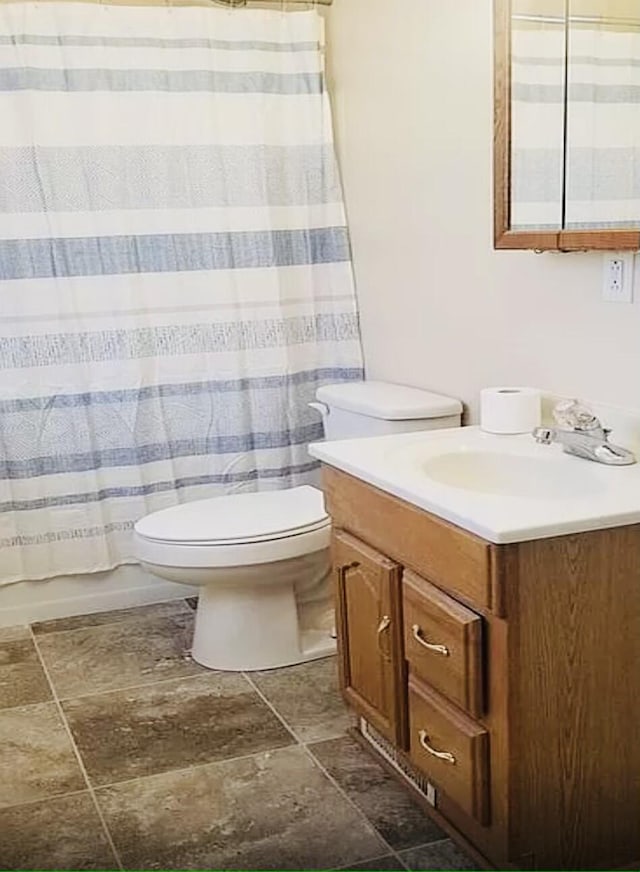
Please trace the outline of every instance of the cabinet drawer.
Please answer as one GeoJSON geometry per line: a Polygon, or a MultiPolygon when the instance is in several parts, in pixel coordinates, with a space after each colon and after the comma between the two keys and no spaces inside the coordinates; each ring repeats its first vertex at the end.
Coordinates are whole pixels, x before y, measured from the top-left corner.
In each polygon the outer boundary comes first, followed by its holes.
{"type": "Polygon", "coordinates": [[[414,676],[410,676],[409,683],[410,757],[415,766],[427,775],[429,779],[466,813],[485,825],[489,824],[488,733],[482,726],[461,713],[436,693],[417,680],[414,676]]]}
{"type": "Polygon", "coordinates": [[[336,527],[347,529],[362,540],[371,544],[401,565],[429,578],[435,584],[479,609],[487,609],[501,615],[503,611],[501,562],[497,561],[489,543],[453,525],[341,471],[325,466],[322,471],[326,505],[336,527]]]}
{"type": "Polygon", "coordinates": [[[425,580],[411,572],[405,571],[403,578],[403,598],[405,655],[410,665],[412,673],[435,688],[453,702],[478,718],[484,709],[482,649],[482,618],[453,599],[425,580]]]}

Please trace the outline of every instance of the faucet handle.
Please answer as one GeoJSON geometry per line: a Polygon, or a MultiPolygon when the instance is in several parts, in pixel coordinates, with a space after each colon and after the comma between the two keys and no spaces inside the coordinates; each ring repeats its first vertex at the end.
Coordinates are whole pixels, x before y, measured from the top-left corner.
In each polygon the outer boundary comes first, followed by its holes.
{"type": "Polygon", "coordinates": [[[558,403],[553,410],[553,416],[556,423],[561,426],[572,429],[577,430],[587,431],[601,428],[601,424],[598,418],[585,406],[581,404],[576,400],[565,400],[558,403]]]}

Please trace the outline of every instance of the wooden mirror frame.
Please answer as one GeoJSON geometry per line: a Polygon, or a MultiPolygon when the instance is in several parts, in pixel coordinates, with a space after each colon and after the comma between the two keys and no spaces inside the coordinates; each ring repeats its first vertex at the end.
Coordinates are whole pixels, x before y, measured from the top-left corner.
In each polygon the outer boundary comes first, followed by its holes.
{"type": "Polygon", "coordinates": [[[519,231],[510,229],[511,202],[511,0],[494,0],[494,249],[532,249],[537,251],[640,250],[640,230],[610,229],[597,230],[519,231]]]}

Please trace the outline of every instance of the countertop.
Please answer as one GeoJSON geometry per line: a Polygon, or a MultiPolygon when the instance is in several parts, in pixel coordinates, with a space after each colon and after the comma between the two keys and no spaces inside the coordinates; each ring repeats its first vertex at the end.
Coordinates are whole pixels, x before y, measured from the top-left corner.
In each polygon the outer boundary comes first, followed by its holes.
{"type": "Polygon", "coordinates": [[[485,433],[476,426],[452,429],[416,432],[387,436],[313,443],[308,450],[313,457],[494,543],[504,544],[640,523],[640,464],[623,467],[609,466],[565,454],[560,445],[538,446],[531,435],[501,436],[485,433]]]}

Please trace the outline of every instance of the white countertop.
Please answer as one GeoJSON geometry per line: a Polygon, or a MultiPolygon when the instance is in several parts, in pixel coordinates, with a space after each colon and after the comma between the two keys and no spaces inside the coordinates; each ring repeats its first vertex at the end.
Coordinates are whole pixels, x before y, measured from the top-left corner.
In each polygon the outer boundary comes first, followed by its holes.
{"type": "Polygon", "coordinates": [[[623,467],[608,466],[565,454],[560,445],[539,446],[530,435],[502,436],[484,433],[477,426],[367,438],[313,443],[308,450],[312,456],[494,543],[504,544],[640,523],[640,464],[623,467]]]}

